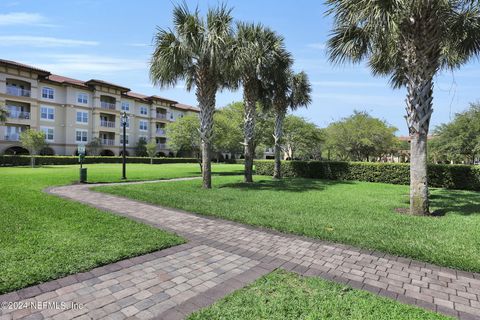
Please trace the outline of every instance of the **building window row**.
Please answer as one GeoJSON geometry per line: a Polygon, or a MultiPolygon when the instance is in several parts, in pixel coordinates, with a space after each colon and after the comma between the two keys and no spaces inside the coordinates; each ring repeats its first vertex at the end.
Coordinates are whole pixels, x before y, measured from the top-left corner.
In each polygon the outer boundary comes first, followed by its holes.
{"type": "Polygon", "coordinates": [[[87,130],[76,130],[76,142],[83,143],[88,141],[88,134],[87,130]]]}
{"type": "Polygon", "coordinates": [[[86,124],[88,123],[88,112],[82,111],[77,111],[76,114],[76,121],[77,123],[86,124]]]}
{"type": "Polygon", "coordinates": [[[140,120],[139,123],[139,130],[143,131],[147,131],[148,129],[148,122],[146,121],[140,120]]]}
{"type": "Polygon", "coordinates": [[[54,128],[50,127],[41,127],[40,130],[45,133],[45,140],[50,142],[54,141],[54,128]]]}
{"type": "Polygon", "coordinates": [[[77,96],[77,102],[81,104],[88,104],[88,94],[84,93],[78,93],[77,96]]]}

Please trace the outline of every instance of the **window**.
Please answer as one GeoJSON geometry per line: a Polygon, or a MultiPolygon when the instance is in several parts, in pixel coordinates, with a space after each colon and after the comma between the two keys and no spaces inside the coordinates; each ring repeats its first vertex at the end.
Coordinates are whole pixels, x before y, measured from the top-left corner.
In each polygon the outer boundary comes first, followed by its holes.
{"type": "Polygon", "coordinates": [[[88,102],[88,95],[85,93],[78,93],[77,96],[77,102],[83,104],[87,104],[88,102]]]}
{"type": "Polygon", "coordinates": [[[139,121],[139,130],[143,131],[147,131],[148,126],[147,121],[141,121],[143,120],[139,121]]]}
{"type": "Polygon", "coordinates": [[[52,107],[43,107],[42,105],[41,110],[41,119],[44,120],[48,120],[53,121],[55,117],[55,109],[52,107]]]}
{"type": "Polygon", "coordinates": [[[42,90],[42,98],[49,99],[53,100],[54,98],[54,89],[47,87],[43,87],[42,90]]]}
{"type": "MultiPolygon", "coordinates": [[[[127,146],[129,143],[129,135],[124,136],[126,137],[125,142],[127,146]]],[[[123,135],[120,135],[120,144],[123,144],[123,135]]]]}
{"type": "Polygon", "coordinates": [[[174,115],[172,111],[170,114],[170,119],[173,120],[174,119],[174,115]]]}
{"type": "Polygon", "coordinates": [[[53,141],[54,139],[54,128],[48,127],[40,127],[41,131],[45,133],[45,140],[48,141],[53,141]]]}
{"type": "Polygon", "coordinates": [[[76,130],[76,142],[87,142],[88,140],[88,134],[86,130],[76,130]]]}
{"type": "Polygon", "coordinates": [[[87,124],[88,122],[88,112],[82,111],[77,111],[76,114],[76,122],[78,123],[87,124]]]}
{"type": "Polygon", "coordinates": [[[140,114],[143,115],[148,115],[148,111],[147,107],[143,106],[141,106],[140,109],[140,114]]]}
{"type": "Polygon", "coordinates": [[[129,103],[127,102],[122,102],[121,106],[121,110],[124,111],[128,111],[130,110],[129,105],[129,103]]]}

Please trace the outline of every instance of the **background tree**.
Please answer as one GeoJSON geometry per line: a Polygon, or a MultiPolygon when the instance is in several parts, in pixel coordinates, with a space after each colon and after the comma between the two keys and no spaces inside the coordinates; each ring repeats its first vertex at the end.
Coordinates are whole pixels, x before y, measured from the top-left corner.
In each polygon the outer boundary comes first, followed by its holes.
{"type": "Polygon", "coordinates": [[[35,165],[35,155],[41,151],[47,145],[45,141],[46,137],[44,131],[39,131],[32,129],[28,129],[20,133],[20,141],[23,147],[29,150],[31,157],[31,163],[32,169],[35,165]]]}
{"type": "Polygon", "coordinates": [[[5,104],[6,103],[2,102],[0,104],[0,123],[4,123],[7,119],[7,116],[8,112],[5,108],[5,104]]]}
{"type": "Polygon", "coordinates": [[[321,146],[324,141],[324,136],[323,131],[314,124],[305,120],[304,118],[292,115],[285,116],[285,119],[283,129],[283,141],[281,147],[287,159],[300,159],[307,160],[321,157],[321,146]]]}
{"type": "Polygon", "coordinates": [[[214,116],[214,132],[213,145],[215,150],[220,153],[229,153],[233,158],[236,153],[241,153],[242,149],[243,133],[241,129],[241,117],[240,119],[240,123],[234,120],[238,117],[230,118],[231,112],[226,108],[221,109],[217,110],[214,116]]]}
{"type": "Polygon", "coordinates": [[[335,155],[338,160],[367,161],[374,160],[382,155],[390,152],[395,147],[397,138],[395,136],[396,128],[388,125],[385,121],[375,118],[364,112],[355,111],[353,115],[336,122],[330,124],[326,129],[326,149],[335,155]]]}
{"type": "Polygon", "coordinates": [[[93,137],[87,145],[86,143],[86,148],[88,153],[93,156],[97,156],[98,155],[101,148],[102,147],[101,140],[99,137],[93,137]]]}
{"type": "Polygon", "coordinates": [[[202,170],[201,147],[200,124],[196,115],[187,115],[169,124],[166,128],[166,134],[168,147],[176,152],[180,152],[192,154],[198,161],[200,166],[200,170],[202,170]]]}
{"type": "Polygon", "coordinates": [[[471,103],[469,109],[463,112],[456,114],[453,120],[449,123],[438,126],[434,132],[435,137],[432,142],[438,157],[441,158],[448,159],[453,162],[461,162],[469,164],[473,164],[480,153],[480,103],[471,103]]]}
{"type": "Polygon", "coordinates": [[[135,155],[139,157],[145,157],[148,155],[146,149],[147,141],[145,137],[140,137],[135,147],[135,155]]]}
{"type": "Polygon", "coordinates": [[[208,10],[206,17],[201,17],[198,9],[192,12],[185,4],[180,6],[175,6],[173,13],[174,29],[170,30],[159,28],[155,36],[155,50],[152,56],[150,68],[150,76],[154,84],[163,87],[174,86],[178,80],[184,80],[188,91],[195,87],[198,104],[200,111],[200,135],[202,143],[202,175],[204,188],[211,188],[211,147],[213,132],[213,119],[217,90],[233,85],[229,80],[232,74],[230,61],[233,36],[231,10],[224,5],[208,10]]]}
{"type": "Polygon", "coordinates": [[[244,132],[245,136],[244,143],[245,170],[244,177],[244,182],[253,182],[253,161],[255,154],[255,125],[257,105],[262,85],[262,81],[274,61],[275,57],[285,51],[284,47],[283,38],[271,30],[259,24],[247,23],[238,23],[235,45],[235,68],[243,88],[244,116],[244,132]]]}
{"type": "Polygon", "coordinates": [[[337,62],[351,61],[356,63],[366,59],[375,75],[390,75],[393,87],[407,87],[406,116],[411,141],[410,146],[410,214],[429,214],[427,167],[427,138],[433,103],[433,77],[442,68],[454,69],[467,62],[471,56],[477,55],[480,49],[480,13],[478,1],[464,0],[408,0],[386,1],[359,1],[327,0],[330,7],[328,13],[334,16],[334,25],[332,35],[328,42],[330,60],[337,62]]]}
{"type": "Polygon", "coordinates": [[[150,164],[153,164],[153,160],[157,153],[157,144],[155,139],[151,139],[145,146],[147,155],[149,156],[150,160],[150,164]]]}

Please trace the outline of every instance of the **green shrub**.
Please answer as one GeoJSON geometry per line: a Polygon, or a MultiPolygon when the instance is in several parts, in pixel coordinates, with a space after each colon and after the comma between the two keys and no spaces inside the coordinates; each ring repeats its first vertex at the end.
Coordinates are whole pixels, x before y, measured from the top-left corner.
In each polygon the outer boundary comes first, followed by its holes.
{"type": "MultiPolygon", "coordinates": [[[[284,177],[298,177],[337,180],[352,180],[373,182],[377,182],[408,185],[410,179],[409,164],[397,163],[374,163],[352,162],[314,161],[282,161],[282,168],[284,177]]],[[[450,165],[430,164],[428,167],[429,185],[433,187],[467,190],[480,190],[480,167],[464,165],[450,165]]],[[[274,165],[273,161],[265,160],[255,161],[256,173],[262,175],[273,175],[273,169],[274,165]]]]}
{"type": "MultiPolygon", "coordinates": [[[[36,163],[39,165],[64,165],[79,164],[78,157],[76,156],[36,156],[36,163]]],[[[4,155],[0,157],[0,166],[25,166],[30,164],[30,156],[16,156],[4,155]]],[[[113,157],[91,156],[86,156],[84,159],[84,164],[103,163],[122,163],[122,157],[113,157]]],[[[196,163],[199,161],[195,158],[153,158],[153,164],[174,163],[196,163]]],[[[127,163],[150,163],[150,158],[138,157],[127,157],[127,163]]]]}

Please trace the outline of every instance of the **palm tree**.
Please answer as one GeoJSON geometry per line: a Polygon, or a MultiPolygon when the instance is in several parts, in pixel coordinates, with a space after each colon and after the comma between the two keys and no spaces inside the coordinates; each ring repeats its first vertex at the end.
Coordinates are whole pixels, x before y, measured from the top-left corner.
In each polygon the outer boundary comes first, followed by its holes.
{"type": "Polygon", "coordinates": [[[255,130],[256,106],[259,99],[263,79],[265,74],[272,64],[276,56],[285,52],[283,38],[271,30],[259,24],[247,23],[238,23],[234,57],[235,70],[243,87],[244,113],[244,147],[245,165],[244,182],[253,182],[253,161],[255,150],[255,142],[254,144],[255,130]]]}
{"type": "Polygon", "coordinates": [[[480,52],[480,9],[477,1],[465,0],[398,0],[394,1],[326,0],[330,8],[327,13],[334,16],[334,28],[328,46],[330,59],[335,62],[350,61],[356,63],[367,60],[374,75],[390,76],[392,87],[407,87],[406,118],[411,141],[410,146],[411,157],[410,170],[410,214],[429,214],[427,167],[427,138],[432,111],[433,87],[433,77],[440,69],[456,69],[480,52]]]}
{"type": "Polygon", "coordinates": [[[274,67],[271,68],[271,73],[269,85],[267,85],[263,94],[262,105],[272,110],[275,118],[274,129],[274,157],[275,157],[273,178],[279,179],[282,177],[281,168],[281,143],[283,135],[283,126],[284,120],[289,108],[295,111],[298,107],[305,106],[311,103],[311,85],[305,72],[294,73],[291,69],[292,60],[288,54],[278,59],[274,67]]]}
{"type": "Polygon", "coordinates": [[[231,84],[229,78],[232,73],[228,70],[232,65],[229,59],[232,46],[233,36],[231,10],[224,5],[208,10],[206,18],[200,16],[198,9],[191,12],[186,4],[175,6],[173,13],[174,26],[173,30],[158,28],[155,38],[155,50],[152,56],[150,68],[150,77],[154,84],[163,87],[173,86],[180,80],[184,80],[188,91],[195,87],[197,100],[200,110],[200,130],[202,154],[202,175],[204,188],[211,188],[211,153],[213,118],[215,107],[217,91],[231,84]]]}

